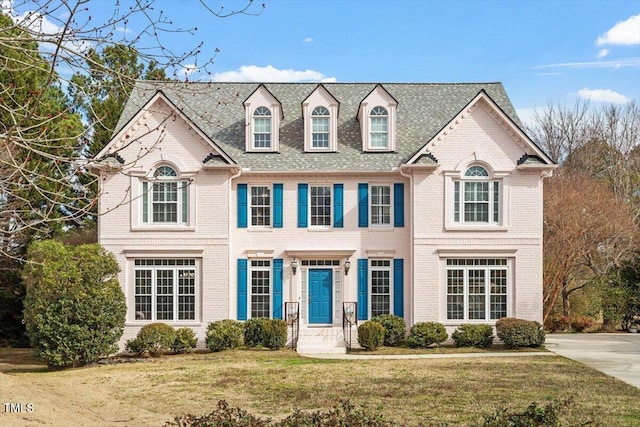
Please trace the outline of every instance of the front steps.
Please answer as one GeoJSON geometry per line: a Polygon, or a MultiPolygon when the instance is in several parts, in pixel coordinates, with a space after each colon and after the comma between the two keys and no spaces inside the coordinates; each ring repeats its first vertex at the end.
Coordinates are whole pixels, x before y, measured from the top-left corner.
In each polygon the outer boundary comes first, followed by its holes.
{"type": "MultiPolygon", "coordinates": [[[[347,349],[342,326],[313,327],[305,326],[301,326],[299,331],[296,349],[299,354],[316,354],[320,353],[327,354],[345,354],[347,349]]],[[[357,330],[354,335],[352,332],[352,340],[354,336],[357,343],[357,330]]]]}

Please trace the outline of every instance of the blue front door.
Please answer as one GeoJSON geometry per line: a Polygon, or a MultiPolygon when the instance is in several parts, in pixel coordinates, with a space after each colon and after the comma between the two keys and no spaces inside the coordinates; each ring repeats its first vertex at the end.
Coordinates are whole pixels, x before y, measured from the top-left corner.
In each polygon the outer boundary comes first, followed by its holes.
{"type": "Polygon", "coordinates": [[[332,311],[332,269],[310,269],[309,274],[309,323],[330,324],[332,321],[331,315],[332,311]]]}

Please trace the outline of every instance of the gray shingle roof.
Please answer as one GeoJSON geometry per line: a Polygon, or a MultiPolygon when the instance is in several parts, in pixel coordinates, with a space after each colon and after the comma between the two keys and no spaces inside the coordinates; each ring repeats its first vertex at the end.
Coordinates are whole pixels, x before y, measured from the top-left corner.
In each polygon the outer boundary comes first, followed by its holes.
{"type": "Polygon", "coordinates": [[[160,90],[231,158],[243,168],[249,168],[253,171],[379,171],[390,170],[404,163],[422,147],[483,89],[522,129],[521,123],[501,83],[462,83],[448,84],[410,83],[382,83],[383,87],[398,101],[396,128],[396,152],[388,153],[363,152],[360,125],[356,118],[360,102],[374,89],[376,83],[325,83],[324,87],[341,103],[338,121],[338,151],[334,153],[304,153],[304,147],[301,102],[317,87],[317,83],[266,83],[265,87],[281,102],[284,117],[280,125],[280,153],[245,153],[245,116],[243,101],[258,88],[259,83],[209,83],[153,82],[142,81],[137,83],[118,123],[117,130],[121,129],[156,92],[160,90]]]}

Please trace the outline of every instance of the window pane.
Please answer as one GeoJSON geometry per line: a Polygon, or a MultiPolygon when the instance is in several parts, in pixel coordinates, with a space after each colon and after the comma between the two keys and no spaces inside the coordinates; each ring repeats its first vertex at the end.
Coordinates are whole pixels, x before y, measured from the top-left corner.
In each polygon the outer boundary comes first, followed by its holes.
{"type": "Polygon", "coordinates": [[[176,223],[177,221],[178,205],[178,182],[160,182],[153,184],[152,201],[153,222],[169,222],[176,223]]]}
{"type": "Polygon", "coordinates": [[[500,199],[499,182],[495,181],[494,183],[493,181],[493,222],[497,224],[501,221],[498,220],[500,219],[499,216],[500,211],[499,206],[500,199]]]}
{"type": "Polygon", "coordinates": [[[135,320],[152,320],[152,270],[135,270],[135,314],[135,320]]]}
{"type": "Polygon", "coordinates": [[[156,316],[157,320],[173,320],[173,303],[174,299],[173,295],[174,287],[173,270],[156,270],[156,316]]]}
{"type": "Polygon", "coordinates": [[[256,262],[252,261],[251,282],[251,317],[270,317],[270,274],[269,261],[260,261],[256,262]]]}
{"type": "Polygon", "coordinates": [[[447,270],[447,318],[451,320],[464,319],[464,270],[447,270]]]}
{"type": "Polygon", "coordinates": [[[490,275],[490,290],[491,294],[490,305],[490,315],[492,320],[496,320],[507,316],[507,270],[491,270],[490,275]]]}
{"type": "Polygon", "coordinates": [[[465,190],[464,193],[464,218],[465,222],[489,222],[489,182],[465,182],[464,185],[465,190]]]}
{"type": "Polygon", "coordinates": [[[258,186],[254,187],[251,187],[251,225],[256,226],[267,226],[271,225],[270,222],[271,209],[270,188],[267,186],[258,186]]]}
{"type": "Polygon", "coordinates": [[[377,225],[389,225],[391,222],[391,186],[381,186],[373,185],[371,188],[371,223],[377,225]]]}
{"type": "Polygon", "coordinates": [[[486,319],[485,308],[485,270],[470,269],[468,272],[468,284],[469,304],[468,311],[470,320],[479,319],[486,319]]]}
{"type": "Polygon", "coordinates": [[[195,320],[195,270],[178,270],[178,320],[195,320]]]}
{"type": "Polygon", "coordinates": [[[331,226],[331,187],[325,186],[312,186],[310,193],[310,220],[312,226],[331,226]]]}
{"type": "Polygon", "coordinates": [[[376,261],[378,260],[371,260],[371,317],[386,314],[390,314],[391,302],[391,278],[390,262],[387,260],[376,261]]]}

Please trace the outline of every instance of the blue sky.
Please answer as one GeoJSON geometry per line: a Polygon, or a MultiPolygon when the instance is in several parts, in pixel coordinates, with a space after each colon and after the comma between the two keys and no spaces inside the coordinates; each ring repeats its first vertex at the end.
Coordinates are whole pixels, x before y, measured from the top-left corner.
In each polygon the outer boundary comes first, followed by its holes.
{"type": "MultiPolygon", "coordinates": [[[[263,11],[259,0],[248,10],[258,15],[236,15],[225,18],[212,17],[197,0],[155,0],[154,13],[161,11],[170,17],[176,27],[186,28],[197,27],[195,34],[163,34],[161,40],[165,47],[182,51],[203,41],[202,52],[197,60],[184,64],[178,75],[193,80],[387,82],[502,82],[521,116],[527,116],[534,107],[541,108],[552,102],[572,104],[576,98],[589,98],[594,105],[604,102],[626,103],[632,100],[640,103],[640,0],[587,0],[491,1],[487,0],[417,1],[358,0],[348,1],[326,0],[263,0],[266,6],[263,11]],[[219,49],[213,65],[204,70],[197,66],[219,49]]],[[[87,5],[94,16],[102,16],[113,9],[113,2],[94,0],[87,5]]],[[[207,1],[212,8],[228,11],[244,6],[244,0],[207,1]]],[[[136,22],[130,22],[130,32],[137,32],[136,22]]]]}

